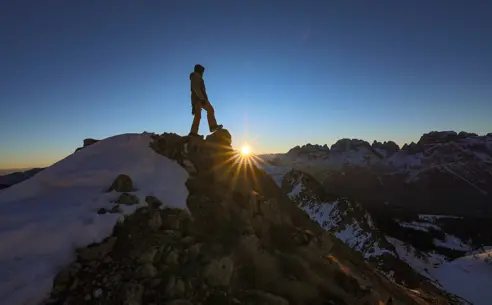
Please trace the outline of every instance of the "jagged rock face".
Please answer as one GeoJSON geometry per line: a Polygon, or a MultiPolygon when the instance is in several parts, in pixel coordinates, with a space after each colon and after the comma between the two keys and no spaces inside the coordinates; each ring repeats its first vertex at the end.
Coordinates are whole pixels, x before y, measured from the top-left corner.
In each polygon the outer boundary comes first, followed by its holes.
{"type": "MultiPolygon", "coordinates": [[[[425,304],[432,303],[449,304],[448,299],[436,290],[420,290],[416,293],[395,285],[380,275],[357,254],[314,222],[289,199],[266,173],[256,167],[234,162],[234,155],[226,132],[210,139],[186,141],[180,152],[184,166],[189,172],[187,205],[191,215],[179,210],[142,207],[115,227],[110,246],[94,245],[89,248],[103,248],[88,260],[79,259],[60,278],[53,292],[53,304],[80,304],[89,302],[103,304],[269,304],[390,304],[425,304]],[[161,219],[160,224],[153,219],[161,219]]],[[[174,149],[163,148],[161,143],[175,143],[156,137],[151,147],[174,156],[174,149]]]]}
{"type": "Polygon", "coordinates": [[[378,150],[386,157],[388,157],[392,155],[400,150],[400,148],[395,142],[391,141],[385,141],[384,143],[380,142],[374,141],[372,145],[372,148],[378,150]]]}
{"type": "Polygon", "coordinates": [[[366,148],[370,149],[371,145],[367,142],[359,139],[341,139],[331,146],[331,150],[333,151],[342,152],[348,152],[346,151],[362,148],[366,148]]]}

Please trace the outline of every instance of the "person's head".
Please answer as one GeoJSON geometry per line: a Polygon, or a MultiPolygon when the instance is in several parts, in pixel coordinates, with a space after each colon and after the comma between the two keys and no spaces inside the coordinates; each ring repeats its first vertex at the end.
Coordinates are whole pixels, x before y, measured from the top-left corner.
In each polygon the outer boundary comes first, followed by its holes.
{"type": "Polygon", "coordinates": [[[204,75],[203,74],[205,70],[205,67],[201,66],[203,65],[197,64],[194,67],[194,72],[196,72],[200,74],[200,75],[204,75]]]}

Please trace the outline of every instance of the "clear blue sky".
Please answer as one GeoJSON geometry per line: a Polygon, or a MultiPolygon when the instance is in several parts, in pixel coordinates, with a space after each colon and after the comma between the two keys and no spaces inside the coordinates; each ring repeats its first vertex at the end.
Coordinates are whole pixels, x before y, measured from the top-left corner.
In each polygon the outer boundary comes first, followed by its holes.
{"type": "MultiPolygon", "coordinates": [[[[142,131],[188,133],[191,123],[189,75],[196,62],[206,66],[204,79],[218,119],[232,134],[235,147],[248,140],[256,152],[283,152],[296,145],[305,143],[332,144],[339,138],[354,137],[369,140],[393,140],[400,144],[418,139],[422,133],[432,130],[463,130],[480,133],[492,132],[492,1],[364,1],[327,1],[203,0],[199,1],[173,0],[134,1],[124,0],[44,1],[3,0],[0,6],[0,168],[48,165],[70,154],[87,137],[102,138],[122,133],[142,131]]],[[[208,133],[206,122],[202,120],[201,133],[208,133]]]]}

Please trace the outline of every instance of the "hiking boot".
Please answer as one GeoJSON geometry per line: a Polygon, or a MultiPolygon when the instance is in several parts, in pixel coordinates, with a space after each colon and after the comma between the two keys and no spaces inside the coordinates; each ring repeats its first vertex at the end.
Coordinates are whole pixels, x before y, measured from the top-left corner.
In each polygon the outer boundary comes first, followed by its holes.
{"type": "Polygon", "coordinates": [[[223,128],[223,125],[216,125],[210,128],[210,132],[212,133],[223,128]]]}

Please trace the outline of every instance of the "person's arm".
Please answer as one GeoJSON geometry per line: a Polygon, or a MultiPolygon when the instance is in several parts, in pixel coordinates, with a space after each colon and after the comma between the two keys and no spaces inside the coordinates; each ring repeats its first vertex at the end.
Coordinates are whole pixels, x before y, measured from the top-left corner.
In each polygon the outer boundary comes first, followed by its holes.
{"type": "Polygon", "coordinates": [[[195,74],[193,74],[191,78],[191,85],[192,89],[199,99],[205,101],[208,99],[206,93],[204,84],[202,88],[202,79],[199,75],[195,74]]]}

